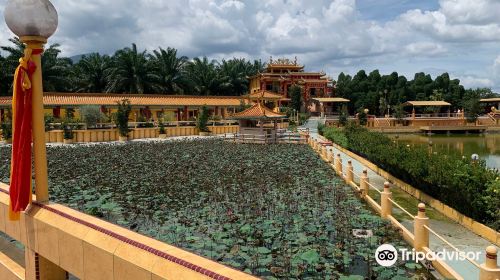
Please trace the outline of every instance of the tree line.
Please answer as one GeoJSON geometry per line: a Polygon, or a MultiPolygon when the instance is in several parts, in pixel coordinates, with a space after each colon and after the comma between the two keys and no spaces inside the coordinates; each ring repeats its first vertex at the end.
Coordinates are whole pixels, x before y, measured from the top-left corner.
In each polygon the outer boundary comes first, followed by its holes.
{"type": "MultiPolygon", "coordinates": [[[[82,56],[78,62],[74,63],[70,58],[60,57],[60,44],[53,44],[46,48],[42,56],[43,85],[46,92],[81,92],[100,93],[167,94],[220,95],[239,95],[246,94],[248,90],[248,81],[247,77],[263,71],[265,64],[259,60],[249,61],[243,58],[235,58],[219,62],[215,60],[210,60],[206,57],[189,60],[187,56],[179,56],[175,48],[160,48],[151,52],[139,51],[135,45],[118,50],[112,56],[93,53],[82,56]]],[[[0,95],[11,95],[14,70],[18,65],[19,58],[23,56],[24,50],[24,44],[17,38],[11,38],[11,46],[2,46],[5,56],[0,55],[0,95]]]]}
{"type": "MultiPolygon", "coordinates": [[[[431,75],[421,72],[415,74],[413,80],[409,80],[404,76],[394,72],[388,75],[381,75],[378,69],[366,74],[365,70],[360,70],[356,75],[352,76],[340,73],[336,82],[336,95],[352,100],[348,105],[350,113],[362,108],[369,109],[370,114],[383,115],[389,113],[396,113],[401,109],[400,104],[412,100],[430,100],[439,101],[443,100],[452,104],[451,110],[465,109],[469,112],[478,110],[479,99],[498,96],[488,88],[466,89],[460,83],[460,79],[451,79],[448,73],[444,73],[432,79],[431,75]]],[[[426,108],[423,110],[432,110],[432,108],[426,108]]]]}

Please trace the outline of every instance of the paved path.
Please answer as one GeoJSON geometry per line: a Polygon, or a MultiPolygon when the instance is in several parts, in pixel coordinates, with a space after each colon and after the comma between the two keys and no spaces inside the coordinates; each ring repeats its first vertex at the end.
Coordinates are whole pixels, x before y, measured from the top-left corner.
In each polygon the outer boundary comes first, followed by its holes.
{"type": "MultiPolygon", "coordinates": [[[[481,254],[478,263],[484,263],[485,259],[485,248],[492,244],[489,241],[475,234],[466,228],[435,211],[429,208],[427,212],[432,211],[436,218],[430,220],[430,227],[439,234],[459,249],[465,252],[480,252],[481,254]]],[[[478,279],[479,275],[479,270],[468,261],[446,261],[452,268],[466,279],[478,279]]],[[[393,195],[397,195],[395,200],[400,204],[417,205],[418,200],[408,195],[399,189],[393,189],[393,195]]],[[[355,174],[361,174],[364,167],[361,163],[338,150],[333,148],[335,154],[340,153],[343,163],[347,163],[348,159],[352,161],[355,174]]],[[[383,189],[383,185],[386,180],[372,170],[368,168],[368,176],[371,184],[381,190],[383,189]]],[[[318,123],[323,119],[311,117],[302,128],[309,128],[310,136],[315,139],[318,138],[317,127],[318,123]]],[[[435,251],[440,251],[444,248],[448,251],[454,251],[431,233],[430,234],[430,248],[435,251]]],[[[394,207],[393,213],[398,216],[400,222],[409,230],[413,233],[413,222],[407,215],[402,215],[402,211],[394,207]]]]}

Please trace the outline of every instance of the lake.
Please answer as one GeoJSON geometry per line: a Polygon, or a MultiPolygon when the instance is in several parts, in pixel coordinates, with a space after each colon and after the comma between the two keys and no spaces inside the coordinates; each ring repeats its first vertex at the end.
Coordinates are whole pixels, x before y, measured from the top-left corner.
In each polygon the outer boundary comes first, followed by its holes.
{"type": "Polygon", "coordinates": [[[500,134],[486,134],[480,135],[476,134],[462,135],[455,134],[447,135],[438,134],[430,136],[422,134],[402,134],[398,135],[388,135],[390,137],[399,141],[404,143],[422,145],[429,145],[429,141],[432,141],[432,146],[433,152],[452,154],[469,157],[473,154],[478,154],[481,159],[485,160],[488,167],[493,168],[500,169],[500,134]]]}

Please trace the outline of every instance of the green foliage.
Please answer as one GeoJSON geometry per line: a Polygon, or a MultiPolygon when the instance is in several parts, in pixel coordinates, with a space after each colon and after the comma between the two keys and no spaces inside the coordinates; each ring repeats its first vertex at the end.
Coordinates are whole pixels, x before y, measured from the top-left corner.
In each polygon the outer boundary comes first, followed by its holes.
{"type": "Polygon", "coordinates": [[[346,105],[342,105],[340,109],[339,120],[339,124],[342,126],[346,126],[348,122],[348,119],[349,115],[348,110],[346,105]]]}
{"type": "Polygon", "coordinates": [[[65,118],[69,120],[73,120],[75,117],[75,109],[71,108],[66,108],[65,113],[65,118]]]}
{"type": "Polygon", "coordinates": [[[70,123],[66,123],[66,122],[62,124],[63,130],[63,138],[67,140],[73,139],[74,134],[73,131],[73,127],[70,123]]]}
{"type": "Polygon", "coordinates": [[[402,104],[395,106],[394,116],[399,123],[400,123],[404,120],[405,116],[405,112],[402,104]]]}
{"type": "Polygon", "coordinates": [[[330,128],[325,133],[325,137],[366,158],[397,177],[464,214],[483,223],[493,227],[498,231],[498,201],[500,201],[500,191],[498,191],[498,172],[486,168],[484,162],[473,164],[470,159],[466,159],[451,155],[429,154],[428,149],[424,147],[409,147],[395,143],[388,137],[381,133],[368,131],[367,129],[353,125],[349,125],[342,132],[345,138],[339,140],[339,131],[329,134],[330,128]],[[486,200],[493,204],[485,203],[486,200]]]}
{"type": "Polygon", "coordinates": [[[131,110],[131,105],[129,100],[124,98],[121,102],[117,102],[118,106],[118,109],[116,113],[115,120],[115,124],[116,124],[119,131],[120,136],[125,137],[129,135],[127,134],[131,131],[130,130],[128,126],[129,117],[131,110]]]}
{"type": "Polygon", "coordinates": [[[200,132],[209,132],[207,125],[209,117],[208,114],[208,110],[206,106],[203,106],[201,110],[200,114],[198,118],[197,123],[196,125],[200,132]]]}
{"type": "Polygon", "coordinates": [[[481,94],[481,90],[479,89],[477,90],[467,90],[464,96],[462,101],[462,105],[464,109],[464,112],[467,122],[472,123],[476,121],[482,109],[480,105],[481,94]]]}
{"type": "Polygon", "coordinates": [[[12,138],[12,122],[9,120],[5,120],[4,118],[4,121],[2,121],[0,126],[2,139],[7,140],[13,139],[12,138]]]}
{"type": "Polygon", "coordinates": [[[103,121],[105,117],[103,113],[101,111],[99,106],[95,105],[83,105],[85,106],[80,106],[79,110],[80,112],[80,116],[82,119],[86,124],[88,128],[93,128],[95,127],[97,123],[99,123],[103,121]]]}
{"type": "Polygon", "coordinates": [[[347,147],[348,142],[347,138],[343,132],[342,129],[331,127],[327,127],[329,128],[325,128],[323,134],[325,137],[333,142],[345,147],[346,145],[347,147]]]}
{"type": "MultiPolygon", "coordinates": [[[[125,145],[60,146],[47,148],[50,191],[51,200],[102,218],[154,238],[266,279],[335,279],[352,274],[357,262],[368,265],[370,274],[376,279],[388,269],[393,277],[399,269],[404,272],[400,276],[411,278],[417,274],[413,269],[407,269],[402,261],[392,268],[380,270],[373,260],[373,253],[380,244],[388,242],[398,247],[407,247],[392,226],[370,210],[357,198],[351,187],[345,186],[330,168],[307,145],[240,145],[217,140],[148,142],[135,142],[125,145]],[[352,229],[373,229],[374,236],[368,239],[352,237],[352,229]]],[[[9,165],[7,160],[0,168],[0,179],[8,181],[9,165]]],[[[11,151],[6,147],[0,147],[0,159],[8,159],[11,151]]]]}
{"type": "Polygon", "coordinates": [[[367,119],[367,113],[365,113],[365,108],[359,108],[357,112],[357,118],[359,122],[360,125],[366,125],[368,120],[367,119]]]}
{"type": "Polygon", "coordinates": [[[160,119],[159,122],[159,134],[166,134],[165,126],[162,119],[160,119]]]}
{"type": "Polygon", "coordinates": [[[297,110],[295,111],[300,112],[302,105],[302,89],[301,87],[297,85],[294,85],[290,87],[289,94],[291,99],[290,104],[291,108],[297,110]]]}

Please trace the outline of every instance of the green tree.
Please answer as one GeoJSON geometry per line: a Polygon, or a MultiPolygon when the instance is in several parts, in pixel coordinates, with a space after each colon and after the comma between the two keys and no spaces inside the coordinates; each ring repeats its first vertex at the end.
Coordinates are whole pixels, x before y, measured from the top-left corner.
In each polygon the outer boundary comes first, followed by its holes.
{"type": "Polygon", "coordinates": [[[194,58],[193,61],[188,64],[186,68],[188,78],[190,82],[193,94],[204,95],[218,95],[219,86],[220,82],[219,80],[219,76],[216,70],[216,60],[209,61],[207,57],[203,57],[202,59],[198,58],[194,58]]]}
{"type": "Polygon", "coordinates": [[[159,85],[163,93],[171,94],[174,93],[184,93],[188,87],[189,82],[185,73],[188,62],[188,58],[185,56],[178,56],[176,48],[166,48],[168,49],[159,48],[159,50],[154,50],[151,58],[154,69],[159,79],[159,85]]]}
{"type": "Polygon", "coordinates": [[[289,94],[291,99],[290,104],[291,108],[297,110],[297,112],[300,112],[302,105],[302,89],[301,87],[297,85],[294,85],[290,87],[289,94]]]}
{"type": "Polygon", "coordinates": [[[127,137],[130,130],[128,126],[129,117],[131,110],[131,105],[130,100],[124,98],[121,102],[117,102],[118,108],[118,109],[115,116],[115,124],[116,124],[119,131],[120,136],[125,137],[127,137]]]}
{"type": "Polygon", "coordinates": [[[481,112],[480,100],[481,98],[481,91],[482,90],[479,89],[475,90],[468,90],[466,91],[462,101],[462,105],[467,122],[472,123],[476,121],[478,117],[481,112]]]}
{"type": "Polygon", "coordinates": [[[138,52],[136,44],[132,44],[131,48],[128,47],[117,51],[113,57],[113,61],[111,65],[109,73],[110,77],[106,89],[107,92],[122,93],[136,93],[140,94],[147,93],[157,93],[159,89],[158,82],[158,77],[154,71],[152,62],[148,60],[146,51],[138,52]]]}
{"type": "Polygon", "coordinates": [[[198,128],[200,132],[209,132],[207,125],[208,123],[209,115],[208,110],[206,106],[203,106],[201,110],[201,112],[197,121],[197,128],[198,128]]]}
{"type": "Polygon", "coordinates": [[[84,55],[79,62],[75,64],[73,71],[74,76],[75,80],[75,86],[74,90],[77,92],[91,92],[98,93],[105,92],[109,79],[108,77],[109,75],[111,63],[111,58],[106,55],[101,56],[99,53],[93,53],[88,55],[84,55]]]}

